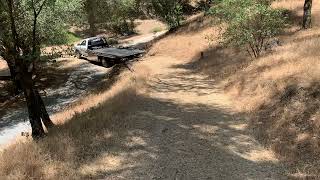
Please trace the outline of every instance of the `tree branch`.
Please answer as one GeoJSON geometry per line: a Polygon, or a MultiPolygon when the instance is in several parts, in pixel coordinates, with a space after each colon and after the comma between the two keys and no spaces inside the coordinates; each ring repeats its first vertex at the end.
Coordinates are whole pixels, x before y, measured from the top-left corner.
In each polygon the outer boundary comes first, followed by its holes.
{"type": "Polygon", "coordinates": [[[13,0],[5,0],[7,1],[9,17],[10,17],[10,23],[12,34],[12,36],[14,44],[14,55],[17,56],[18,52],[18,42],[19,42],[18,38],[18,34],[16,29],[14,16],[13,13],[13,0]]]}
{"type": "Polygon", "coordinates": [[[37,21],[37,19],[42,10],[44,6],[47,1],[48,0],[44,0],[40,6],[39,10],[37,12],[35,5],[35,1],[33,0],[31,1],[32,5],[31,4],[33,11],[34,15],[33,24],[32,41],[32,56],[35,56],[36,54],[36,48],[37,44],[36,39],[37,21]]]}
{"type": "Polygon", "coordinates": [[[43,8],[47,1],[48,0],[44,0],[40,6],[39,10],[37,11],[39,12],[36,12],[37,17],[36,15],[37,18],[38,16],[41,12],[43,8]]]}
{"type": "Polygon", "coordinates": [[[254,48],[254,44],[253,46],[250,42],[249,45],[252,51],[255,58],[257,58],[257,55],[254,48]]]}

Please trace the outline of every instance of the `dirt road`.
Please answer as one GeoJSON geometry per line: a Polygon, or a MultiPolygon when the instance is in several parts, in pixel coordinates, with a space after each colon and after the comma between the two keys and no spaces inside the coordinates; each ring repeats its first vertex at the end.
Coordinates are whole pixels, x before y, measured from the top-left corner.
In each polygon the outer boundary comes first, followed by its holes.
{"type": "Polygon", "coordinates": [[[150,78],[147,83],[148,96],[142,95],[137,97],[135,102],[131,102],[125,113],[126,121],[117,123],[124,123],[128,133],[125,139],[120,139],[118,143],[127,144],[126,148],[119,146],[121,153],[108,158],[108,164],[100,158],[92,164],[100,164],[97,166],[84,166],[85,173],[92,174],[99,172],[107,172],[99,177],[109,179],[177,179],[181,180],[194,179],[235,180],[254,179],[258,180],[267,179],[285,179],[283,168],[270,150],[262,147],[251,135],[247,127],[247,121],[239,114],[233,110],[232,103],[216,85],[215,81],[205,76],[193,73],[184,62],[171,56],[156,56],[147,58],[142,64],[137,66],[136,71],[140,68],[148,69],[150,78]]]}
{"type": "Polygon", "coordinates": [[[117,112],[114,118],[110,122],[112,138],[106,140],[106,146],[100,144],[99,149],[106,148],[108,152],[99,152],[96,159],[85,165],[81,166],[81,173],[93,178],[118,179],[170,179],[174,180],[199,179],[228,180],[236,180],[253,179],[257,180],[270,179],[287,179],[285,169],[272,152],[265,148],[250,135],[250,131],[247,127],[248,121],[240,114],[236,110],[232,102],[219,87],[219,83],[213,78],[195,72],[192,61],[198,60],[200,52],[209,47],[204,39],[205,35],[213,32],[207,29],[195,30],[193,26],[186,28],[193,30],[186,33],[185,29],[180,33],[168,37],[155,44],[144,61],[134,66],[135,72],[147,71],[146,89],[123,107],[123,113],[117,112]]]}

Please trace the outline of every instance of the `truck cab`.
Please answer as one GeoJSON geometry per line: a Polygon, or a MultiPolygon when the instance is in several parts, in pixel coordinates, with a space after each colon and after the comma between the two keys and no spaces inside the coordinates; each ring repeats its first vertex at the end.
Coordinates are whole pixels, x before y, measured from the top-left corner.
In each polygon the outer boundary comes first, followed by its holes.
{"type": "Polygon", "coordinates": [[[75,47],[75,53],[78,58],[84,57],[85,58],[92,61],[98,61],[98,59],[95,53],[92,52],[92,50],[94,50],[109,47],[109,46],[106,39],[103,37],[91,37],[93,38],[88,38],[81,41],[81,43],[77,44],[75,47]]]}

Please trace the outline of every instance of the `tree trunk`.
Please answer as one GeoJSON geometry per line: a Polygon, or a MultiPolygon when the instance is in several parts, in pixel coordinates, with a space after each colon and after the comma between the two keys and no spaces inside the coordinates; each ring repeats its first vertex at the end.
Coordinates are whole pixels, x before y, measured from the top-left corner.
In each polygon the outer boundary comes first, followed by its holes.
{"type": "Polygon", "coordinates": [[[47,112],[43,101],[38,91],[38,90],[35,89],[34,84],[32,77],[32,72],[33,72],[29,64],[28,66],[22,63],[18,63],[20,64],[17,64],[18,73],[18,77],[26,99],[28,110],[30,123],[32,128],[32,137],[36,139],[43,137],[45,134],[42,123],[42,121],[45,126],[48,129],[54,126],[47,112]]]}
{"type": "Polygon", "coordinates": [[[312,6],[312,0],[305,0],[304,6],[304,10],[303,21],[302,27],[305,29],[311,28],[312,22],[312,16],[311,12],[312,6]]]}
{"type": "Polygon", "coordinates": [[[22,89],[19,81],[17,77],[16,67],[13,65],[9,63],[8,64],[9,70],[10,72],[11,80],[14,86],[14,94],[17,95],[22,91],[22,89]]]}
{"type": "Polygon", "coordinates": [[[32,129],[32,136],[35,140],[36,139],[43,137],[45,134],[43,127],[41,122],[40,113],[39,107],[37,103],[37,98],[35,94],[35,90],[32,88],[25,88],[24,91],[25,96],[27,103],[28,111],[29,115],[29,119],[32,129]]]}
{"type": "Polygon", "coordinates": [[[11,56],[12,52],[12,51],[9,50],[8,52],[8,50],[6,51],[5,52],[2,57],[3,57],[5,61],[6,61],[9,68],[10,74],[10,79],[8,80],[11,80],[13,84],[14,88],[14,94],[17,95],[21,92],[22,92],[22,87],[21,89],[20,83],[17,78],[17,73],[14,59],[12,55],[11,56]]]}
{"type": "Polygon", "coordinates": [[[94,12],[96,11],[95,6],[94,8],[95,4],[96,3],[91,0],[86,0],[85,4],[85,8],[87,15],[87,17],[89,25],[89,31],[91,36],[95,36],[96,32],[96,25],[95,27],[96,20],[94,12]]]}
{"type": "Polygon", "coordinates": [[[38,97],[36,95],[36,91],[33,86],[33,82],[31,73],[21,70],[19,75],[21,75],[21,79],[20,80],[23,90],[27,104],[29,119],[32,129],[32,137],[36,139],[37,139],[44,136],[45,134],[41,121],[41,114],[38,101],[38,97]]]}
{"type": "Polygon", "coordinates": [[[40,112],[41,118],[43,123],[47,129],[51,128],[55,125],[54,124],[51,120],[47,111],[44,103],[38,91],[36,89],[35,92],[37,99],[40,110],[40,112]]]}
{"type": "Polygon", "coordinates": [[[96,28],[94,20],[93,16],[94,17],[90,12],[89,19],[89,31],[91,36],[95,36],[96,34],[96,28]]]}

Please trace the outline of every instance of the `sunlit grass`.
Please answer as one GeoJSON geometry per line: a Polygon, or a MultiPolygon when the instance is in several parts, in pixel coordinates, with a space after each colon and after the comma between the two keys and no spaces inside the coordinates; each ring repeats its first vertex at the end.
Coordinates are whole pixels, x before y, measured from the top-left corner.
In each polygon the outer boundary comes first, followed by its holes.
{"type": "Polygon", "coordinates": [[[65,44],[69,44],[67,45],[73,44],[81,40],[81,37],[80,37],[73,33],[68,31],[67,33],[66,31],[66,39],[65,44]]]}

